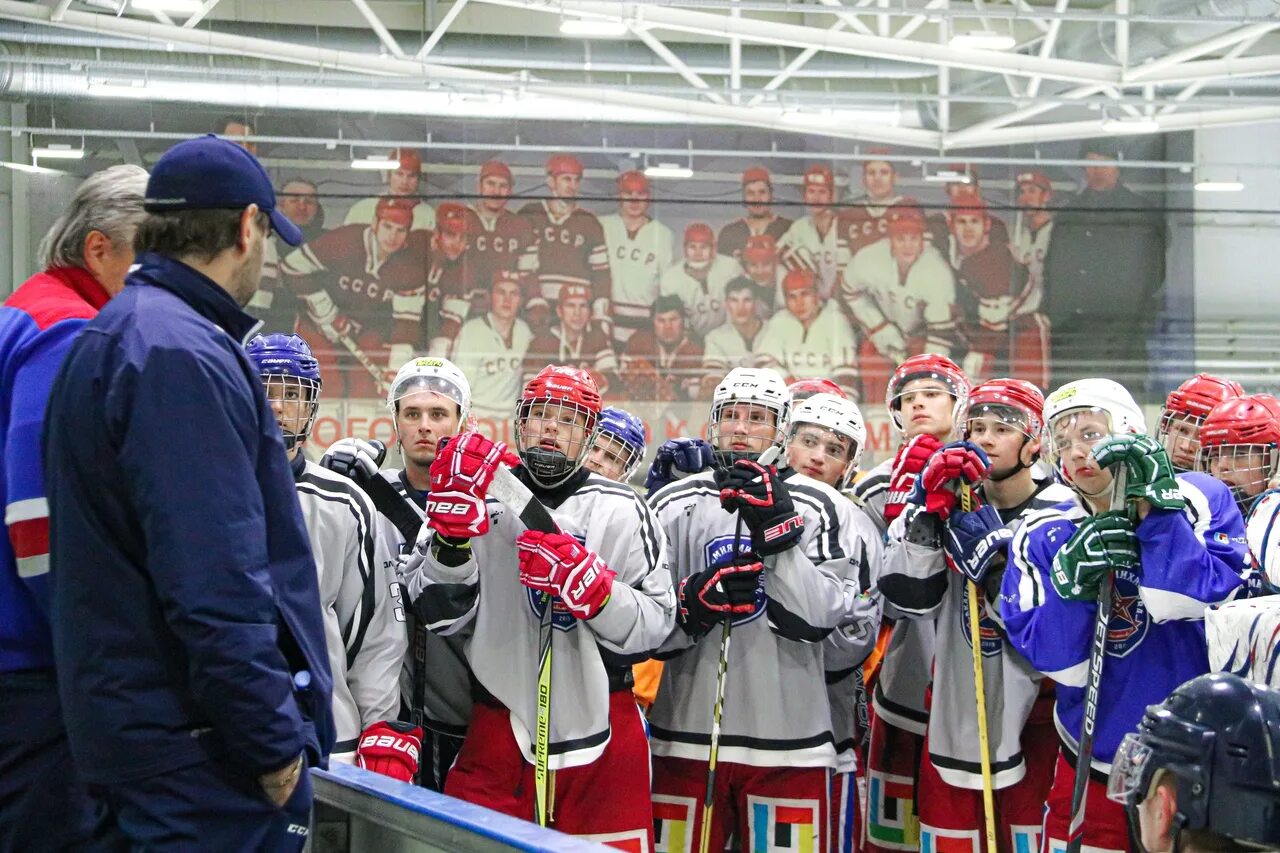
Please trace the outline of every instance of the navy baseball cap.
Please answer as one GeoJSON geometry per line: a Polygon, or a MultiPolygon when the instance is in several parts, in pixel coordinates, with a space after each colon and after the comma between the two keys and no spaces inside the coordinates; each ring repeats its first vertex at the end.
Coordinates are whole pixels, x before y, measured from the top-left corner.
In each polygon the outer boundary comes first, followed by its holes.
{"type": "Polygon", "coordinates": [[[272,228],[289,245],[298,246],[305,240],[301,230],[276,208],[276,196],[269,177],[257,159],[239,145],[211,134],[177,144],[164,153],[152,168],[144,201],[145,211],[159,213],[184,210],[239,209],[254,204],[269,215],[272,228]]]}

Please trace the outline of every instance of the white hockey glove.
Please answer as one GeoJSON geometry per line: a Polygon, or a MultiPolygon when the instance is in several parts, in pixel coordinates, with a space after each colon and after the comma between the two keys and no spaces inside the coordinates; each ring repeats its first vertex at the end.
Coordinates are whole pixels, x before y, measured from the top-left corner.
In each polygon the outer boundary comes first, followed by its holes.
{"type": "Polygon", "coordinates": [[[375,477],[386,455],[387,447],[380,441],[347,437],[341,439],[330,446],[320,460],[320,465],[341,475],[357,481],[375,477]]]}

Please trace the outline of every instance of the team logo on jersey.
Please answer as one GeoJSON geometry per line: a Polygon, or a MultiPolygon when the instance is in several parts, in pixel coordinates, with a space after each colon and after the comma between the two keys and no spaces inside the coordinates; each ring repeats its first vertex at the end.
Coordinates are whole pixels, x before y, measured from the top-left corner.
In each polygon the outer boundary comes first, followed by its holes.
{"type": "Polygon", "coordinates": [[[820,849],[819,835],[825,828],[820,825],[818,801],[810,799],[788,799],[747,796],[749,837],[745,850],[762,853],[782,853],[786,851],[812,851],[820,849]]]}
{"type": "MultiPolygon", "coordinates": [[[[710,568],[726,565],[732,562],[735,556],[744,556],[751,554],[751,543],[749,535],[740,538],[733,535],[726,535],[714,538],[704,546],[705,567],[710,568]],[[735,539],[738,544],[736,555],[734,551],[735,539]]],[[[756,592],[755,608],[752,613],[734,618],[733,625],[740,625],[758,618],[764,611],[764,606],[767,597],[762,585],[756,592]]]]}
{"type": "MultiPolygon", "coordinates": [[[[525,592],[531,610],[541,624],[546,615],[546,609],[549,602],[551,609],[551,625],[558,630],[567,632],[576,628],[578,620],[558,596],[549,596],[542,592],[526,587],[525,592]]],[[[572,537],[585,547],[585,537],[579,534],[573,533],[572,537]]]]}
{"type": "Polygon", "coordinates": [[[1150,619],[1140,594],[1140,583],[1137,574],[1128,570],[1117,570],[1114,575],[1112,613],[1108,625],[1107,654],[1114,657],[1125,657],[1141,644],[1149,629],[1150,619]]]}
{"type": "MultiPolygon", "coordinates": [[[[984,657],[992,657],[1001,653],[1003,647],[1003,643],[997,622],[985,613],[984,607],[979,623],[979,632],[981,643],[981,650],[984,657]]],[[[962,633],[968,646],[972,649],[972,639],[970,631],[971,624],[969,614],[970,598],[967,594],[962,597],[962,633]]]]}

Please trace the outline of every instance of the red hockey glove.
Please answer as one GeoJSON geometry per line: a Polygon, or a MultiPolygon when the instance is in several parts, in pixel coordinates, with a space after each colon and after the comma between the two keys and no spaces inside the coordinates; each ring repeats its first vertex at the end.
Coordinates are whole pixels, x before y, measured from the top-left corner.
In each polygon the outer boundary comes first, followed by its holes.
{"type": "Polygon", "coordinates": [[[928,460],[942,445],[939,440],[928,434],[923,434],[913,438],[900,448],[892,466],[884,512],[886,522],[892,522],[902,512],[915,485],[916,477],[923,471],[928,460]]]}
{"type": "MultiPolygon", "coordinates": [[[[960,484],[974,486],[986,478],[990,470],[990,461],[981,449],[969,442],[954,442],[933,454],[928,460],[920,477],[920,486],[923,491],[923,504],[926,510],[945,520],[958,503],[957,489],[960,484]]],[[[919,501],[913,495],[913,502],[919,501]]]]}
{"type": "Polygon", "coordinates": [[[520,459],[501,442],[495,443],[477,432],[468,432],[449,439],[441,439],[436,456],[431,466],[431,488],[426,507],[428,525],[443,536],[455,538],[469,538],[483,535],[488,531],[489,523],[485,502],[488,487],[499,464],[516,465],[520,459]]]}
{"type": "Polygon", "coordinates": [[[422,729],[414,725],[397,721],[380,721],[370,726],[360,735],[356,755],[356,766],[405,782],[410,782],[418,771],[422,737],[422,729]]]}
{"type": "Polygon", "coordinates": [[[528,530],[517,536],[517,544],[520,582],[527,587],[559,597],[574,617],[590,620],[607,604],[616,572],[606,566],[598,555],[588,550],[570,535],[558,532],[550,533],[528,530]]]}

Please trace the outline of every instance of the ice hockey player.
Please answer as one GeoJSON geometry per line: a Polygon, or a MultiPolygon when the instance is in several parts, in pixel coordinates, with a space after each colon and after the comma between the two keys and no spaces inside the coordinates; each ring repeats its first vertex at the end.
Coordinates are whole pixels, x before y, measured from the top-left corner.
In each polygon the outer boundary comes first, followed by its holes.
{"type": "Polygon", "coordinates": [[[1162,703],[1148,707],[1135,733],[1127,734],[1117,751],[1108,786],[1108,797],[1124,806],[1142,853],[1229,853],[1280,848],[1280,691],[1225,672],[1199,676],[1178,687],[1162,703]]]}
{"type": "Polygon", "coordinates": [[[945,849],[958,838],[979,839],[984,833],[983,784],[969,615],[968,584],[978,583],[982,602],[980,625],[987,713],[998,840],[1010,850],[1039,850],[1039,826],[1057,758],[1057,739],[1052,720],[1053,688],[1005,639],[998,618],[998,600],[1007,547],[1016,527],[1032,513],[1072,499],[1070,488],[1033,473],[1041,451],[1043,395],[1030,383],[1014,379],[994,379],[974,387],[968,398],[963,441],[948,444],[928,459],[911,503],[892,525],[879,585],[887,601],[908,619],[936,620],[936,639],[928,724],[917,784],[922,849],[945,849]],[[957,487],[973,488],[974,509],[965,512],[957,505],[957,487]]]}
{"type": "MultiPolygon", "coordinates": [[[[320,464],[355,480],[371,496],[377,509],[380,535],[392,554],[402,555],[412,547],[425,520],[425,506],[430,490],[430,469],[440,438],[454,435],[471,423],[471,387],[462,372],[448,359],[420,356],[401,366],[387,394],[387,407],[392,416],[402,468],[380,467],[385,449],[363,439],[344,438],[329,447],[320,464]]],[[[422,758],[417,780],[421,786],[440,791],[460,747],[471,715],[470,675],[463,648],[469,631],[441,638],[413,619],[409,632],[410,652],[401,675],[402,718],[422,728],[422,758]]]]}
{"type": "Polygon", "coordinates": [[[302,337],[277,333],[253,337],[245,351],[262,380],[267,400],[282,430],[317,567],[329,663],[334,679],[332,704],[337,738],[330,758],[366,767],[407,782],[417,772],[421,742],[421,729],[397,722],[400,704],[399,675],[406,649],[406,632],[394,562],[375,525],[376,511],[370,498],[353,481],[306,459],[302,451],[318,412],[321,387],[319,365],[302,337]]]}
{"type": "Polygon", "coordinates": [[[588,370],[602,395],[618,385],[618,362],[611,338],[591,320],[590,292],[584,285],[566,284],[561,289],[555,308],[558,323],[552,325],[548,330],[533,337],[524,356],[524,376],[529,379],[548,364],[567,365],[588,370]]]}
{"type": "Polygon", "coordinates": [[[633,334],[647,325],[649,307],[659,294],[661,276],[672,265],[674,258],[674,239],[671,228],[650,216],[652,188],[649,180],[642,171],[632,170],[620,174],[617,179],[618,213],[599,217],[606,243],[613,288],[613,331],[618,347],[622,348],[633,334]]]}
{"type": "MultiPolygon", "coordinates": [[[[912,782],[919,763],[927,721],[925,695],[933,656],[934,626],[932,622],[899,620],[895,625],[874,682],[870,739],[867,755],[868,797],[866,850],[871,851],[915,849],[918,843],[918,822],[912,782]]],[[[916,480],[933,453],[957,435],[971,383],[959,366],[945,356],[928,353],[911,357],[897,367],[889,383],[886,401],[891,420],[904,441],[893,459],[881,463],[855,485],[854,492],[878,526],[885,530],[902,513],[916,480]]],[[[886,622],[895,615],[887,607],[886,622]]]]}
{"type": "Polygon", "coordinates": [[[784,309],[776,312],[765,325],[759,339],[757,365],[775,367],[790,378],[812,378],[829,377],[848,391],[852,390],[857,380],[856,359],[853,330],[836,300],[824,300],[816,274],[808,269],[798,268],[789,271],[783,281],[784,309]]]}
{"type": "Polygon", "coordinates": [[[1203,616],[1207,605],[1228,601],[1242,593],[1245,556],[1243,523],[1225,485],[1197,471],[1175,476],[1166,451],[1146,431],[1142,411],[1127,390],[1109,379],[1084,379],[1069,383],[1048,396],[1044,416],[1050,436],[1050,460],[1076,495],[1070,501],[1029,516],[1014,534],[1001,587],[1000,610],[1010,644],[1056,684],[1054,716],[1061,747],[1042,825],[1042,849],[1062,849],[1068,842],[1074,776],[1083,720],[1092,714],[1095,733],[1082,828],[1084,849],[1123,852],[1129,846],[1123,809],[1106,799],[1103,782],[1124,734],[1136,727],[1144,707],[1164,699],[1179,684],[1209,670],[1203,616]],[[1103,582],[1112,585],[1113,602],[1105,633],[1105,653],[1096,708],[1086,708],[1089,662],[1098,620],[1096,599],[1103,582]],[[1126,477],[1123,495],[1114,495],[1114,471],[1122,467],[1126,477]],[[1122,499],[1127,509],[1112,511],[1113,498],[1122,499]]]}
{"type": "Polygon", "coordinates": [[[732,258],[742,260],[742,254],[750,238],[766,235],[776,242],[786,233],[792,223],[789,218],[775,215],[772,209],[773,196],[772,178],[768,170],[762,166],[752,166],[744,170],[741,177],[743,203],[747,215],[724,226],[720,231],[717,246],[719,252],[732,258]]]}
{"type": "MultiPolygon", "coordinates": [[[[427,341],[428,354],[442,356],[450,351],[462,325],[471,316],[484,314],[488,309],[489,285],[492,280],[476,278],[477,266],[472,262],[468,229],[471,218],[466,207],[454,202],[440,203],[436,212],[437,224],[431,238],[429,264],[426,271],[425,309],[421,316],[421,339],[427,341]]],[[[412,347],[399,347],[392,355],[391,365],[399,364],[412,355],[412,347]]]]}
{"type": "Polygon", "coordinates": [[[1199,373],[1183,382],[1167,396],[1157,428],[1156,437],[1164,446],[1177,472],[1195,470],[1197,456],[1200,446],[1199,433],[1205,418],[1214,407],[1227,400],[1244,396],[1244,389],[1238,382],[1205,373],[1199,373]]]}
{"type": "Polygon", "coordinates": [[[791,382],[788,386],[788,390],[791,395],[792,404],[797,405],[802,402],[817,394],[824,393],[847,399],[847,394],[835,382],[827,378],[815,378],[813,379],[801,379],[791,382]]]}
{"type": "Polygon", "coordinates": [[[878,158],[890,154],[889,148],[875,147],[868,152],[871,156],[863,163],[862,170],[863,193],[854,199],[854,204],[843,207],[838,218],[838,227],[841,239],[846,245],[851,256],[888,236],[886,212],[901,200],[896,188],[896,169],[893,162],[878,158]]]}
{"type": "Polygon", "coordinates": [[[732,368],[753,366],[756,358],[757,343],[765,325],[760,316],[758,290],[754,282],[746,276],[740,276],[731,280],[725,287],[725,301],[726,321],[708,332],[704,339],[702,394],[709,396],[718,380],[732,368]]]}
{"type": "Polygon", "coordinates": [[[514,271],[531,280],[539,262],[537,238],[529,221],[507,207],[513,191],[513,177],[509,165],[495,158],[481,165],[478,175],[477,198],[468,209],[468,222],[466,228],[470,244],[468,256],[472,267],[469,277],[478,282],[491,282],[499,271],[514,271]]]}
{"type": "Polygon", "coordinates": [[[1255,499],[1264,491],[1280,469],[1280,401],[1268,394],[1254,394],[1227,400],[1215,406],[1206,417],[1199,431],[1200,446],[1197,458],[1197,469],[1211,475],[1228,486],[1242,514],[1248,514],[1255,499]]]}
{"type": "Polygon", "coordinates": [[[672,266],[663,273],[660,284],[661,296],[675,296],[681,300],[687,314],[689,330],[701,339],[710,331],[725,322],[726,286],[739,274],[739,266],[731,258],[716,253],[714,233],[709,225],[695,221],[685,228],[683,240],[683,262],[672,266]]]}
{"type": "Polygon", "coordinates": [[[829,850],[828,778],[836,763],[831,716],[825,698],[824,643],[834,628],[850,621],[863,555],[845,550],[852,544],[844,529],[852,523],[852,505],[828,486],[790,470],[756,462],[761,453],[785,443],[790,403],[785,384],[775,371],[739,367],[728,374],[713,395],[708,434],[716,455],[716,468],[663,487],[650,501],[668,537],[678,586],[679,624],[659,653],[667,658],[662,684],[649,716],[654,769],[653,798],[659,844],[671,843],[678,831],[697,839],[702,829],[712,711],[716,698],[723,621],[731,618],[736,629],[729,651],[709,850],[720,851],[733,833],[744,850],[764,849],[771,845],[823,852],[829,850]]]}
{"type": "Polygon", "coordinates": [[[675,606],[664,539],[653,515],[633,490],[584,470],[602,406],[590,376],[577,369],[549,365],[523,389],[515,417],[518,455],[475,432],[462,433],[435,454],[427,523],[402,571],[416,613],[431,629],[448,635],[470,626],[473,634],[465,649],[475,680],[476,700],[468,733],[444,788],[446,793],[523,819],[533,819],[540,798],[535,780],[536,753],[546,749],[552,776],[546,792],[548,825],[561,831],[617,845],[652,845],[653,816],[646,773],[648,751],[639,711],[631,695],[630,663],[645,658],[672,632],[675,606]],[[485,501],[489,486],[501,464],[516,464],[515,473],[552,515],[561,532],[527,531],[510,508],[485,501]],[[540,662],[554,651],[548,736],[536,737],[540,662]]]}
{"type": "Polygon", "coordinates": [[[387,155],[388,160],[396,161],[397,167],[382,174],[386,184],[386,192],[362,199],[354,203],[346,214],[343,225],[355,225],[368,226],[377,219],[376,209],[384,197],[402,197],[412,211],[412,231],[431,231],[436,225],[435,213],[428,201],[418,196],[422,173],[422,159],[419,151],[409,148],[398,148],[390,151],[387,155]]]}
{"type": "MultiPolygon", "coordinates": [[[[824,666],[837,758],[831,793],[831,849],[840,853],[853,850],[860,839],[860,800],[855,774],[858,769],[857,737],[867,722],[859,719],[859,697],[865,710],[861,666],[876,644],[883,603],[875,584],[882,557],[882,537],[877,527],[860,507],[854,506],[852,523],[841,531],[850,540],[845,550],[859,557],[857,584],[850,592],[854,603],[845,623],[836,627],[824,647],[824,666]]],[[[839,394],[825,391],[807,394],[793,409],[787,452],[788,465],[796,471],[843,492],[857,470],[866,442],[866,427],[857,405],[839,394]]],[[[809,385],[831,384],[829,380],[805,380],[809,385]]],[[[789,388],[794,397],[797,382],[789,388]]]]}
{"type": "Polygon", "coordinates": [[[808,213],[794,222],[778,242],[778,249],[783,264],[790,269],[806,269],[816,274],[821,300],[826,301],[837,293],[837,277],[847,261],[847,245],[841,238],[836,223],[836,215],[832,207],[836,191],[833,170],[828,166],[814,163],[805,170],[802,180],[803,199],[808,213]]]}

